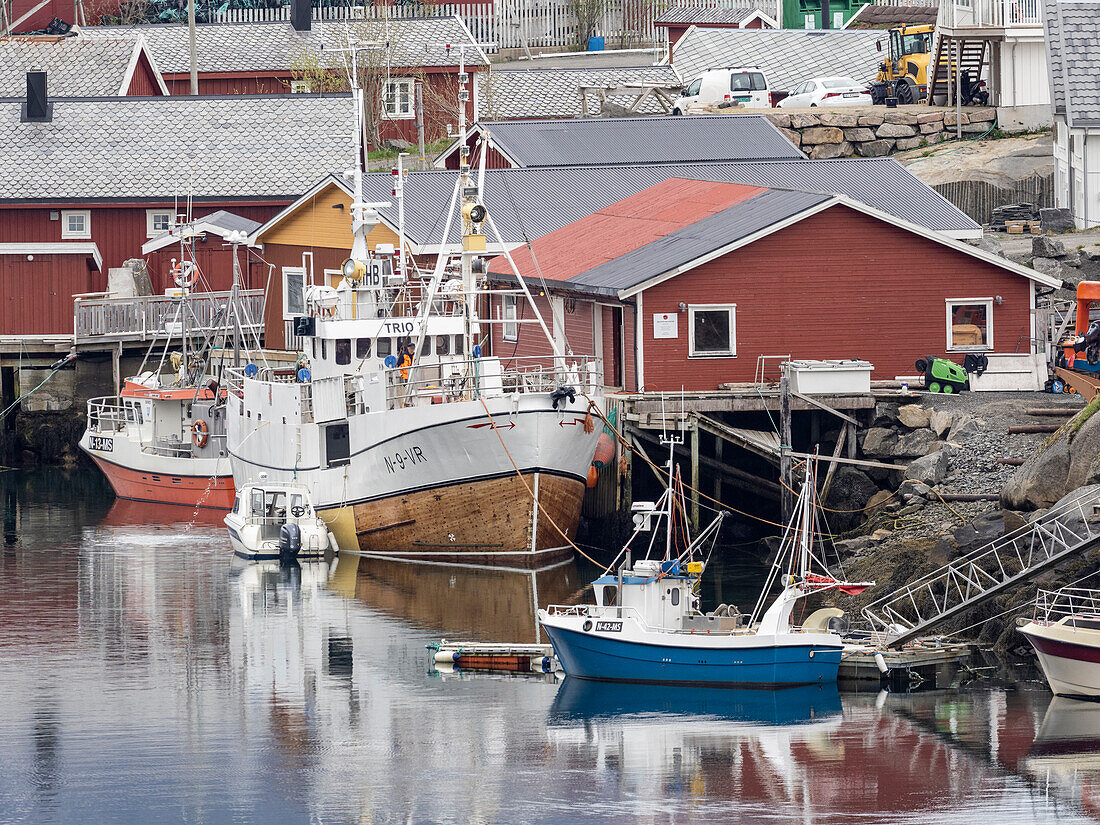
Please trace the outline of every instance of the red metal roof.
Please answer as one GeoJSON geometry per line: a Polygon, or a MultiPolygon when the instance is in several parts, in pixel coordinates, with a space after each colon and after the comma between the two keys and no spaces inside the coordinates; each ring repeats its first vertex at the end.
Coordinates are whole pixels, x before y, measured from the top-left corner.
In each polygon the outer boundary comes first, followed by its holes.
{"type": "MultiPolygon", "coordinates": [[[[670,178],[532,241],[539,268],[535,267],[530,250],[525,247],[514,250],[513,257],[521,274],[529,278],[539,275],[551,281],[567,281],[604,263],[611,261],[676,231],[767,191],[766,188],[738,184],[670,178]]],[[[498,256],[489,268],[492,273],[507,273],[511,271],[506,260],[498,256]]]]}

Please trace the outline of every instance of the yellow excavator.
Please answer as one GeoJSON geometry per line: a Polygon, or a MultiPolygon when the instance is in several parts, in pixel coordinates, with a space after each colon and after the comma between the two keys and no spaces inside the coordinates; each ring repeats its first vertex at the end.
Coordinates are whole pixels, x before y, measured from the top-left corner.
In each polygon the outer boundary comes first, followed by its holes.
{"type": "MultiPolygon", "coordinates": [[[[872,99],[875,104],[885,103],[887,98],[894,97],[900,105],[922,102],[927,96],[929,81],[934,25],[902,26],[889,29],[889,54],[883,60],[871,88],[872,99]]],[[[881,41],[877,45],[882,52],[881,41]]]]}

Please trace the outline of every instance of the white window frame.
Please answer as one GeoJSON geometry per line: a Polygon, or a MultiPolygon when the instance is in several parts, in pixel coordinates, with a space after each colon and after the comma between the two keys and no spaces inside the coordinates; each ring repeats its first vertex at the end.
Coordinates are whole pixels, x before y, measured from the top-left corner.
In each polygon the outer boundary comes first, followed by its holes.
{"type": "Polygon", "coordinates": [[[383,84],[382,95],[382,104],[387,118],[397,120],[410,120],[415,118],[415,78],[392,78],[383,84]],[[401,110],[399,100],[401,95],[400,91],[401,87],[407,88],[408,101],[406,110],[401,110]],[[394,89],[394,101],[395,105],[392,110],[388,102],[389,92],[391,85],[394,89]]]}
{"type": "Polygon", "coordinates": [[[146,209],[147,231],[147,238],[154,238],[172,229],[174,221],[174,214],[172,209],[165,209],[146,209]],[[155,225],[157,217],[167,216],[168,222],[168,227],[157,229],[155,225]]]}
{"type": "Polygon", "coordinates": [[[514,342],[518,341],[518,296],[514,295],[504,295],[502,297],[501,314],[502,326],[502,340],[509,342],[514,342]]]}
{"type": "Polygon", "coordinates": [[[994,297],[978,297],[974,298],[949,298],[945,300],[945,325],[947,352],[989,352],[993,350],[993,308],[996,301],[994,297]],[[966,345],[956,346],[953,342],[953,307],[966,304],[979,305],[985,304],[987,310],[986,333],[986,343],[982,345],[966,345]]]}
{"type": "Polygon", "coordinates": [[[304,80],[290,80],[290,92],[293,94],[307,94],[312,92],[310,81],[304,80]]]}
{"type": "Polygon", "coordinates": [[[282,283],[282,302],[283,320],[288,321],[294,318],[305,314],[305,293],[307,286],[307,273],[305,267],[283,267],[281,271],[282,283]],[[292,313],[289,309],[289,300],[288,275],[300,275],[302,286],[302,311],[298,313],[292,313]]]}
{"type": "Polygon", "coordinates": [[[736,304],[703,304],[703,305],[688,305],[688,330],[689,358],[723,358],[736,357],[736,304]],[[725,352],[707,352],[697,353],[695,347],[695,312],[700,311],[723,311],[728,311],[730,336],[730,350],[725,352]]]}
{"type": "Polygon", "coordinates": [[[61,213],[61,239],[82,239],[86,240],[91,239],[91,228],[90,223],[91,215],[90,210],[63,210],[61,213]],[[69,229],[69,218],[74,216],[83,216],[84,222],[84,229],[81,231],[73,231],[69,229]]]}

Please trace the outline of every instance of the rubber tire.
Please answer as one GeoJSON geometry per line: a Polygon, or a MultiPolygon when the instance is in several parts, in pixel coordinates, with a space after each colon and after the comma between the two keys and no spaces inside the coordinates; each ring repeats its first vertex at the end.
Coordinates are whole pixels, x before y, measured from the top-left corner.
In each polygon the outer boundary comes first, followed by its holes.
{"type": "Polygon", "coordinates": [[[899,105],[908,105],[914,103],[913,96],[913,88],[907,83],[904,82],[899,84],[896,90],[896,94],[899,105]]]}
{"type": "Polygon", "coordinates": [[[1076,394],[1077,392],[1073,386],[1067,385],[1064,388],[1064,394],[1076,394]]]}
{"type": "Polygon", "coordinates": [[[930,392],[937,393],[941,392],[941,386],[938,382],[934,381],[929,384],[928,388],[930,392]]]}
{"type": "Polygon", "coordinates": [[[672,112],[672,116],[683,116],[683,112],[680,111],[679,108],[674,108],[672,112]]]}
{"type": "Polygon", "coordinates": [[[816,108],[817,106],[817,104],[816,103],[812,103],[810,106],[810,108],[816,108]]]}
{"type": "Polygon", "coordinates": [[[942,390],[943,394],[954,394],[954,389],[953,385],[949,383],[944,383],[942,390]]]}

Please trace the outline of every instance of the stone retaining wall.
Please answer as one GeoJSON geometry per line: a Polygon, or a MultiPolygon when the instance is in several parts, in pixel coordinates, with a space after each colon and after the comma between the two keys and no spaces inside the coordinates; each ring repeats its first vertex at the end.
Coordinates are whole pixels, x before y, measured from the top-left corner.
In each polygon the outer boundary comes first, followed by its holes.
{"type": "MultiPolygon", "coordinates": [[[[846,111],[798,112],[768,111],[763,114],[811,158],[822,159],[857,156],[878,157],[931,145],[955,138],[956,112],[952,109],[938,109],[915,106],[897,109],[859,107],[846,111]]],[[[997,111],[991,107],[967,107],[961,115],[963,139],[984,133],[993,126],[997,111]]]]}

